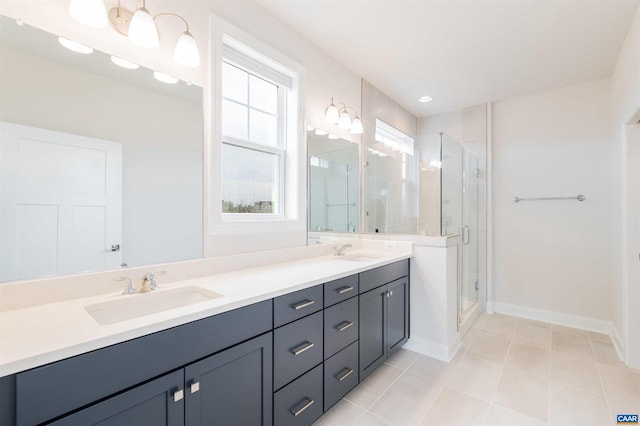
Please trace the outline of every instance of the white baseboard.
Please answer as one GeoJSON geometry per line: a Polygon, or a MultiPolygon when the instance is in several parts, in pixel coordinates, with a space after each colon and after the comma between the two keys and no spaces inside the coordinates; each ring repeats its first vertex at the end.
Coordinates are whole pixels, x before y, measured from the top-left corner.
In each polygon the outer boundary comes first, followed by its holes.
{"type": "Polygon", "coordinates": [[[492,308],[495,313],[505,314],[528,319],[536,320],[569,327],[590,331],[606,334],[612,337],[613,323],[610,321],[601,320],[588,317],[529,307],[498,302],[492,302],[492,308]]]}
{"type": "Polygon", "coordinates": [[[620,360],[626,362],[624,355],[624,342],[616,326],[612,322],[611,326],[611,330],[609,334],[611,338],[612,342],[620,360]]]}
{"type": "Polygon", "coordinates": [[[424,339],[415,338],[411,337],[403,347],[407,349],[438,360],[446,362],[450,362],[462,345],[460,339],[456,337],[455,340],[448,345],[444,344],[436,343],[432,341],[424,339]]]}

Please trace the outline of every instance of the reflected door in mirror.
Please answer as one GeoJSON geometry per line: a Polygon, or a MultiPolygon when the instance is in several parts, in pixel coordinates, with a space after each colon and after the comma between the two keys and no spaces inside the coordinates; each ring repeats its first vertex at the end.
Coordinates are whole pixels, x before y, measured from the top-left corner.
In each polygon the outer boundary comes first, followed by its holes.
{"type": "Polygon", "coordinates": [[[2,168],[0,202],[1,207],[0,281],[4,281],[115,268],[122,262],[122,251],[110,249],[121,244],[122,234],[122,147],[120,143],[106,141],[10,123],[0,122],[0,158],[2,168]]]}

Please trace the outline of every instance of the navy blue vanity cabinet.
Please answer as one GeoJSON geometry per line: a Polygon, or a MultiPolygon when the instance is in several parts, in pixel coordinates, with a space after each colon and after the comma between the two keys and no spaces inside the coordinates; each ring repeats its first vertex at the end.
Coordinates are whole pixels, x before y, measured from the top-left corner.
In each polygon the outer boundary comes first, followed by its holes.
{"type": "MultiPolygon", "coordinates": [[[[240,373],[250,375],[248,379],[237,379],[239,384],[248,386],[245,393],[226,382],[215,383],[221,396],[228,390],[245,398],[243,403],[253,408],[259,406],[267,419],[271,418],[271,389],[258,395],[252,382],[270,384],[272,373],[272,301],[268,300],[127,341],[29,370],[16,374],[15,390],[16,398],[16,425],[22,426],[38,424],[61,418],[69,413],[92,408],[92,403],[114,401],[100,407],[127,409],[128,398],[122,398],[123,393],[140,388],[145,391],[148,384],[170,372],[188,368],[188,374],[177,391],[174,385],[166,389],[153,387],[151,391],[156,402],[164,398],[173,398],[179,403],[181,394],[188,404],[195,395],[205,404],[212,406],[219,403],[208,399],[210,395],[217,395],[212,390],[212,377],[233,376],[240,373]],[[192,386],[197,378],[202,378],[202,394],[192,386]],[[224,367],[216,367],[217,363],[223,363],[224,367]]],[[[141,410],[160,406],[144,404],[132,411],[137,413],[141,410]]],[[[238,413],[239,418],[247,414],[247,410],[238,413]]],[[[139,404],[131,402],[131,409],[139,404]]]]}
{"type": "Polygon", "coordinates": [[[274,426],[306,426],[311,424],[323,414],[323,375],[324,333],[323,321],[324,315],[323,306],[323,284],[278,297],[274,299],[274,371],[273,389],[274,393],[273,412],[274,426]]]}
{"type": "Polygon", "coordinates": [[[409,266],[408,259],[360,273],[359,318],[359,381],[363,380],[385,361],[388,357],[407,341],[409,336],[409,266]]]}
{"type": "Polygon", "coordinates": [[[185,426],[230,425],[254,425],[270,426],[272,422],[272,333],[268,333],[191,365],[185,367],[185,426]]]}
{"type": "Polygon", "coordinates": [[[85,426],[89,425],[112,426],[134,425],[139,426],[194,426],[218,424],[223,425],[271,425],[272,390],[271,385],[272,341],[270,332],[185,367],[93,405],[52,423],[57,426],[85,426]]]}
{"type": "Polygon", "coordinates": [[[168,374],[101,402],[51,423],[56,426],[86,426],[90,425],[111,426],[136,425],[141,426],[184,426],[184,372],[181,370],[168,374]]]}
{"type": "Polygon", "coordinates": [[[0,378],[0,425],[14,425],[16,422],[15,403],[16,405],[15,385],[16,375],[11,375],[0,378]]]}

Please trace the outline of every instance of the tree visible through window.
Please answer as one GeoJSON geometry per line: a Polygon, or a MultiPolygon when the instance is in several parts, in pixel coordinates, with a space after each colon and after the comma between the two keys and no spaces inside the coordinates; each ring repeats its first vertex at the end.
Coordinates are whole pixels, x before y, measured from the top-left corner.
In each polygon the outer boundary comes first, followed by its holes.
{"type": "Polygon", "coordinates": [[[245,63],[236,56],[232,61],[225,57],[222,66],[222,213],[281,214],[283,199],[283,183],[285,151],[284,134],[285,88],[252,69],[252,59],[247,59],[245,63]]]}

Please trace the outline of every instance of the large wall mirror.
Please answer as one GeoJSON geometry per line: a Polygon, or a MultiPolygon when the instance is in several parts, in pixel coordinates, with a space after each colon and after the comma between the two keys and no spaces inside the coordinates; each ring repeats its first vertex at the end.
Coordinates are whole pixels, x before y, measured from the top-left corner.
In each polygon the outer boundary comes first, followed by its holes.
{"type": "Polygon", "coordinates": [[[145,68],[129,69],[114,65],[110,56],[100,52],[88,54],[75,53],[62,46],[55,35],[0,17],[0,216],[0,282],[200,258],[202,254],[202,139],[202,89],[181,81],[169,84],[154,79],[153,72],[145,68]]]}
{"type": "Polygon", "coordinates": [[[359,156],[359,144],[351,142],[317,130],[309,130],[307,138],[308,143],[309,201],[309,233],[323,232],[342,233],[356,233],[360,231],[360,179],[359,156]]]}

